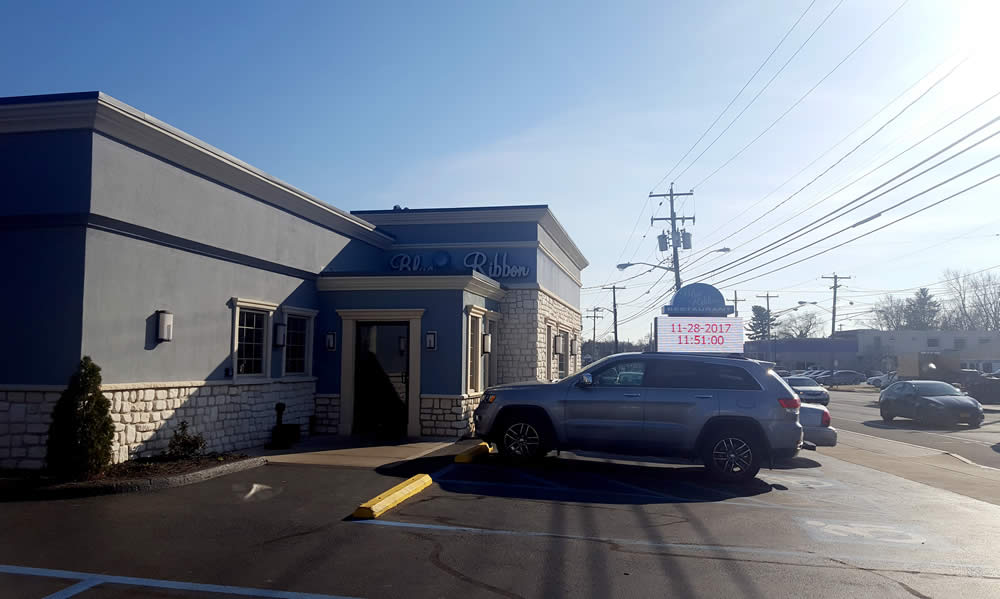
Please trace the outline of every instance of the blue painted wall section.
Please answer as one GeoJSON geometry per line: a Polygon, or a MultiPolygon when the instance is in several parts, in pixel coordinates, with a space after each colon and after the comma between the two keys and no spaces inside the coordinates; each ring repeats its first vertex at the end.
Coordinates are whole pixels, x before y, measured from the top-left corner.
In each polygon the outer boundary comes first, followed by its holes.
{"type": "Polygon", "coordinates": [[[3,200],[0,204],[0,215],[28,214],[83,214],[89,209],[91,173],[91,140],[93,133],[87,130],[68,131],[49,131],[0,135],[0,179],[3,183],[3,200]]]}
{"type": "Polygon", "coordinates": [[[343,339],[341,319],[336,311],[340,309],[401,309],[424,308],[420,337],[422,349],[424,333],[429,330],[438,331],[438,349],[434,351],[421,350],[421,393],[456,395],[465,391],[461,387],[462,380],[455,366],[463,362],[462,329],[463,292],[459,290],[418,291],[394,291],[390,293],[373,291],[319,291],[318,305],[321,313],[317,317],[317,339],[314,358],[314,373],[319,377],[317,393],[340,393],[341,353],[343,344],[353,341],[343,339]],[[325,333],[329,331],[338,332],[338,349],[334,352],[325,351],[325,333]]]}

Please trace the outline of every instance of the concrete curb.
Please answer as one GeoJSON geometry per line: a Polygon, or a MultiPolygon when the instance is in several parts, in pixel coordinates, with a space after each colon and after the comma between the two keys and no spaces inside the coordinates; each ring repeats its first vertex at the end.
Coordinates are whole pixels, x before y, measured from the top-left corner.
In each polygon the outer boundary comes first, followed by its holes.
{"type": "Polygon", "coordinates": [[[484,442],[482,442],[465,450],[455,455],[454,462],[457,463],[470,463],[475,461],[479,456],[490,453],[490,448],[488,444],[484,442]]]}
{"type": "Polygon", "coordinates": [[[16,500],[39,500],[73,498],[117,494],[140,493],[188,485],[265,465],[268,461],[263,457],[250,458],[184,474],[153,478],[87,483],[68,483],[61,485],[13,492],[9,498],[16,500]]]}
{"type": "Polygon", "coordinates": [[[407,499],[417,494],[431,485],[433,481],[428,474],[418,474],[376,496],[370,500],[362,504],[353,512],[352,517],[359,519],[370,519],[377,518],[387,511],[395,507],[407,499]]]}

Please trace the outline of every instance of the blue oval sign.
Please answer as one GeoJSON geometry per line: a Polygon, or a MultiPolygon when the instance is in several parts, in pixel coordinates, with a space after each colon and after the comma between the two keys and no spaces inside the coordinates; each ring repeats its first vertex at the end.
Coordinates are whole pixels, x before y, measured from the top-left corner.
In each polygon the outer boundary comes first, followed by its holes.
{"type": "Polygon", "coordinates": [[[661,313],[672,316],[726,316],[734,312],[734,307],[725,304],[725,300],[721,292],[712,285],[701,283],[693,283],[682,287],[673,297],[670,305],[663,306],[661,313]]]}

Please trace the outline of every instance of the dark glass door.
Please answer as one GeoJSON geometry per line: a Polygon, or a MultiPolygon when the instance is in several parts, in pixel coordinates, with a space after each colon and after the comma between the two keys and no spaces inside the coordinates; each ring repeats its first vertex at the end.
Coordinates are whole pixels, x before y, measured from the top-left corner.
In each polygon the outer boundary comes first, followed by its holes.
{"type": "Polygon", "coordinates": [[[371,435],[379,439],[386,440],[405,438],[407,432],[408,410],[409,357],[408,352],[409,323],[369,322],[359,322],[357,326],[355,353],[354,434],[371,435]]]}

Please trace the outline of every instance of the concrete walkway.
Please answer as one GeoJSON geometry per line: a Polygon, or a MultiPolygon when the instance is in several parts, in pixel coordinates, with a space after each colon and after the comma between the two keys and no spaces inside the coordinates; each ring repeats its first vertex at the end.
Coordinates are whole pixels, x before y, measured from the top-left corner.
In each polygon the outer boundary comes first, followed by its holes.
{"type": "Polygon", "coordinates": [[[939,450],[852,432],[840,430],[837,447],[819,448],[819,452],[839,459],[911,480],[994,504],[1000,506],[1000,469],[985,467],[970,462],[959,456],[939,450]]]}
{"type": "Polygon", "coordinates": [[[358,438],[329,435],[309,437],[287,449],[255,448],[246,452],[251,455],[265,457],[269,462],[276,463],[374,468],[397,462],[415,459],[456,444],[455,440],[406,441],[390,444],[377,444],[358,438]]]}

